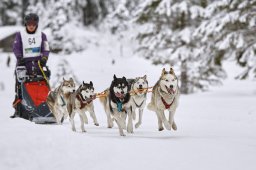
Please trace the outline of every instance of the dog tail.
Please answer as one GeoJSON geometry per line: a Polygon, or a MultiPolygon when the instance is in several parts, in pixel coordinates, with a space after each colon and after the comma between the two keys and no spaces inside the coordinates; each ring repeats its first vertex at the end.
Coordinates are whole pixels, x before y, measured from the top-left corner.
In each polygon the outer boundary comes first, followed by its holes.
{"type": "Polygon", "coordinates": [[[147,105],[148,110],[155,111],[154,107],[155,109],[155,107],[153,103],[152,102],[147,105]]]}
{"type": "Polygon", "coordinates": [[[148,110],[155,111],[154,97],[154,93],[152,93],[151,97],[151,101],[147,106],[148,110]]]}

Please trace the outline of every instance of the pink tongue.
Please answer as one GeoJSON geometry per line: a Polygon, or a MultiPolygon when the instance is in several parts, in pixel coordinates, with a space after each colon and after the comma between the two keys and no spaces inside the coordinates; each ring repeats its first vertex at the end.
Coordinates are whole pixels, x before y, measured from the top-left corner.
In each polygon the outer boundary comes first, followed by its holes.
{"type": "Polygon", "coordinates": [[[168,91],[170,93],[174,93],[175,91],[173,89],[169,88],[168,91]]]}
{"type": "Polygon", "coordinates": [[[124,94],[118,93],[114,94],[116,95],[116,97],[120,98],[124,98],[124,94]]]}

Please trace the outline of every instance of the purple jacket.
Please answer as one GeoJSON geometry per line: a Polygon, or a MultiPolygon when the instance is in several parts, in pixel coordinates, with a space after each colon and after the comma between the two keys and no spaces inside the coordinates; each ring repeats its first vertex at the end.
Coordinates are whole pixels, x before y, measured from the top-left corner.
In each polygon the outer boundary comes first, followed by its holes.
{"type": "MultiPolygon", "coordinates": [[[[37,63],[42,57],[46,57],[48,58],[50,51],[46,51],[44,45],[44,41],[47,41],[46,35],[42,32],[42,36],[41,51],[41,55],[36,57],[26,58],[24,58],[26,69],[27,67],[28,74],[32,74],[33,70],[38,74],[40,74],[41,73],[39,69],[39,67],[37,63]]],[[[13,44],[13,51],[17,59],[17,65],[18,65],[23,57],[23,46],[21,38],[21,34],[22,33],[18,32],[16,34],[15,40],[13,44]]]]}

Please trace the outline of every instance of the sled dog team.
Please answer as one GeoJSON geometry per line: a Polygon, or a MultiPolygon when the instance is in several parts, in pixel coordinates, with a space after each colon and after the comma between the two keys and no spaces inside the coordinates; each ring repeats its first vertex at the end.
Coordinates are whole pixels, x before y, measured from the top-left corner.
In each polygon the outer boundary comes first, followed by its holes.
{"type": "MultiPolygon", "coordinates": [[[[114,74],[113,80],[109,88],[106,89],[102,94],[98,96],[104,108],[107,118],[107,122],[108,128],[112,128],[115,122],[118,126],[120,135],[125,137],[124,131],[125,129],[129,133],[133,133],[133,122],[136,117],[136,110],[140,111],[138,114],[139,118],[135,126],[137,129],[141,124],[143,111],[146,105],[148,86],[147,76],[139,77],[134,79],[118,78],[114,74]]],[[[83,124],[88,124],[88,119],[85,113],[88,111],[96,126],[99,126],[94,110],[93,100],[97,97],[94,91],[94,87],[92,82],[86,83],[84,82],[75,90],[75,84],[72,78],[66,81],[63,77],[63,82],[53,91],[50,92],[47,98],[47,104],[55,117],[58,124],[62,123],[64,119],[69,118],[73,131],[76,131],[74,117],[77,113],[80,117],[82,132],[86,132],[83,124]]],[[[177,130],[177,126],[174,120],[175,111],[178,105],[179,95],[178,80],[172,68],[168,72],[163,68],[160,78],[153,87],[151,98],[151,100],[147,107],[150,110],[156,113],[158,121],[158,131],[163,131],[164,127],[168,130],[177,130]],[[166,118],[164,112],[166,109],[169,113],[169,118],[166,118]]]]}

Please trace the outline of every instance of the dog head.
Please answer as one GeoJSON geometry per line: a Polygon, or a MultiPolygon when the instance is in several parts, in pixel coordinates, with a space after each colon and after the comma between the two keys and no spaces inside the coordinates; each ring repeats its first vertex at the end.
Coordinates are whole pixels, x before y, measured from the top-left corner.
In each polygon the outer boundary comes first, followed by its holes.
{"type": "Polygon", "coordinates": [[[135,78],[135,79],[132,86],[132,90],[136,92],[138,94],[143,94],[147,91],[148,87],[148,84],[147,77],[145,74],[143,77],[139,77],[135,78]]]}
{"type": "Polygon", "coordinates": [[[169,71],[166,71],[165,68],[162,71],[162,72],[160,80],[160,86],[162,90],[163,91],[170,94],[175,94],[175,93],[178,89],[178,80],[175,74],[173,69],[171,67],[169,71]]]}
{"type": "Polygon", "coordinates": [[[80,93],[84,100],[89,99],[95,99],[96,95],[95,96],[93,84],[91,81],[88,83],[84,83],[84,80],[82,86],[81,84],[77,91],[79,93],[80,93]]]}
{"type": "Polygon", "coordinates": [[[114,75],[112,83],[111,82],[110,93],[112,94],[121,101],[123,101],[127,96],[128,94],[129,96],[130,87],[125,77],[119,78],[116,77],[116,75],[114,75]]]}
{"type": "Polygon", "coordinates": [[[70,93],[75,92],[75,83],[73,79],[71,77],[69,80],[65,80],[63,77],[62,88],[64,95],[66,93],[70,93]]]}

